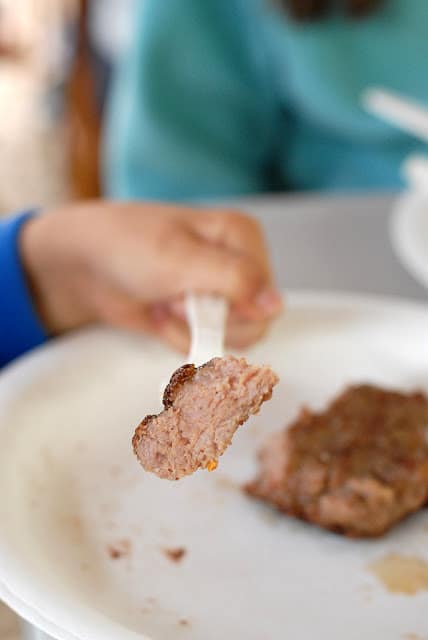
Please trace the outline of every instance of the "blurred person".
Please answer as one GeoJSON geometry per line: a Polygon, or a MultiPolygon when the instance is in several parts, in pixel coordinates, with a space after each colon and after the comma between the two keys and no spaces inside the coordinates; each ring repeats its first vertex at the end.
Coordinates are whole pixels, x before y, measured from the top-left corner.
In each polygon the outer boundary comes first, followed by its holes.
{"type": "Polygon", "coordinates": [[[30,201],[42,207],[51,206],[69,199],[95,198],[99,196],[99,136],[101,112],[97,91],[99,70],[94,64],[91,43],[90,15],[93,1],[87,0],[0,0],[0,101],[3,119],[0,123],[0,213],[20,208],[30,201]]]}
{"type": "Polygon", "coordinates": [[[0,220],[0,366],[54,336],[94,323],[99,323],[152,335],[183,351],[189,347],[189,337],[184,314],[183,296],[189,291],[214,293],[227,297],[231,304],[226,343],[237,348],[247,346],[262,336],[275,315],[281,310],[281,300],[274,286],[267,252],[260,227],[253,219],[236,212],[216,209],[200,209],[152,203],[112,203],[96,200],[66,205],[37,214],[25,213],[0,220]]]}
{"type": "Polygon", "coordinates": [[[93,69],[97,99],[101,112],[105,104],[113,70],[123,51],[127,46],[129,41],[133,18],[137,3],[143,2],[145,0],[87,0],[86,17],[86,32],[90,53],[91,64],[93,69]]]}
{"type": "Polygon", "coordinates": [[[100,170],[99,161],[100,125],[113,69],[127,41],[135,0],[78,0],[79,9],[74,41],[74,53],[66,83],[65,94],[66,117],[68,128],[69,158],[69,170],[74,198],[86,199],[100,196],[100,170]]]}
{"type": "Polygon", "coordinates": [[[428,105],[428,87],[426,65],[428,57],[428,0],[203,0],[146,0],[135,6],[131,41],[118,67],[105,127],[105,189],[113,197],[164,199],[208,198],[277,191],[394,189],[400,187],[399,165],[408,153],[427,150],[427,145],[364,112],[360,100],[362,92],[371,85],[382,85],[428,105]]]}
{"type": "Polygon", "coordinates": [[[89,28],[89,20],[91,4],[90,0],[77,0],[77,12],[70,38],[72,50],[69,67],[64,83],[63,95],[64,107],[64,118],[67,135],[67,172],[73,199],[86,199],[99,197],[100,193],[99,166],[99,150],[101,107],[98,99],[97,84],[98,70],[94,64],[89,28]]]}
{"type": "Polygon", "coordinates": [[[67,40],[67,31],[76,19],[78,6],[77,0],[0,0],[0,107],[1,111],[0,132],[0,213],[22,207],[29,200],[40,205],[53,204],[70,197],[70,186],[67,174],[67,135],[63,114],[63,87],[69,67],[71,49],[67,40]]]}

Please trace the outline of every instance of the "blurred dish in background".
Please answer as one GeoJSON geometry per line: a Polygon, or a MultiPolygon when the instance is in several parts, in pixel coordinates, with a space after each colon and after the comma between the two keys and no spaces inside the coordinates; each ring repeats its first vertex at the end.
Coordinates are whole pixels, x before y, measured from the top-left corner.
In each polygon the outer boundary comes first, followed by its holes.
{"type": "MultiPolygon", "coordinates": [[[[391,218],[390,231],[392,244],[399,259],[413,276],[424,285],[428,287],[428,155],[414,152],[404,159],[401,168],[401,173],[408,186],[409,190],[398,201],[391,218]]],[[[362,103],[367,110],[390,123],[396,127],[409,132],[423,141],[428,141],[428,110],[425,105],[417,102],[407,97],[380,87],[371,87],[366,90],[362,96],[362,103]]]]}
{"type": "Polygon", "coordinates": [[[392,245],[400,261],[409,272],[422,284],[428,288],[428,180],[426,191],[421,189],[408,192],[399,198],[393,211],[390,224],[390,234],[392,245]]]}
{"type": "Polygon", "coordinates": [[[99,157],[101,122],[114,66],[126,43],[130,32],[133,5],[136,0],[80,0],[75,54],[68,80],[66,95],[66,114],[69,130],[70,175],[74,196],[78,198],[91,198],[99,196],[101,191],[100,180],[100,161],[99,157]]]}

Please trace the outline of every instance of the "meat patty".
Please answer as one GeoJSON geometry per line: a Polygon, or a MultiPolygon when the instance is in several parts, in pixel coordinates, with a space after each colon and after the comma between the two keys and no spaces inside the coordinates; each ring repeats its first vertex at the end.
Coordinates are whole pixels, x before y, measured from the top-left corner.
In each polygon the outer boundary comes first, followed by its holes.
{"type": "Polygon", "coordinates": [[[259,454],[260,466],[259,477],[245,488],[249,494],[271,503],[286,513],[312,522],[329,529],[351,536],[379,536],[404,517],[428,502],[428,399],[421,393],[398,393],[366,385],[346,389],[324,412],[318,413],[303,410],[298,418],[288,429],[273,436],[259,454]]]}
{"type": "Polygon", "coordinates": [[[244,358],[239,359],[232,356],[222,358],[215,358],[197,369],[193,364],[184,365],[174,373],[165,391],[163,400],[164,410],[158,415],[148,415],[136,429],[133,439],[133,448],[143,467],[162,478],[176,480],[201,468],[212,470],[217,466],[217,460],[225,451],[238,427],[248,419],[250,415],[258,412],[262,403],[271,397],[273,387],[278,381],[276,374],[267,366],[250,366],[244,358]]]}

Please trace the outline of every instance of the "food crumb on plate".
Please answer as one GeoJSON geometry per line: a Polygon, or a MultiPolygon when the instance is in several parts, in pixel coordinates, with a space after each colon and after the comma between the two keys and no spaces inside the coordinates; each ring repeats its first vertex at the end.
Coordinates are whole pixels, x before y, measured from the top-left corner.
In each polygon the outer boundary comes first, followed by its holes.
{"type": "Polygon", "coordinates": [[[184,557],[186,555],[187,551],[185,547],[177,547],[175,548],[165,548],[164,547],[163,552],[166,557],[173,562],[177,563],[181,561],[184,557]]]}
{"type": "Polygon", "coordinates": [[[185,618],[181,618],[178,622],[179,625],[182,626],[189,626],[190,624],[189,620],[188,620],[185,618]]]}
{"type": "Polygon", "coordinates": [[[218,465],[218,461],[214,459],[210,459],[212,460],[209,460],[206,466],[207,470],[210,472],[211,472],[217,469],[218,465]]]}
{"type": "Polygon", "coordinates": [[[111,559],[119,559],[123,557],[129,556],[132,550],[131,540],[127,539],[121,539],[112,544],[107,546],[107,552],[111,559]]]}

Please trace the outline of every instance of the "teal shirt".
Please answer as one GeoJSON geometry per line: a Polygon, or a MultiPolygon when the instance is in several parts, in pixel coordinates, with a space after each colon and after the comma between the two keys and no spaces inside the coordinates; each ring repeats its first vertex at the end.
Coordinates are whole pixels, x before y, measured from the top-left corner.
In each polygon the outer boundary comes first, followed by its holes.
{"type": "Polygon", "coordinates": [[[359,98],[365,88],[376,85],[398,91],[428,105],[428,0],[385,0],[382,8],[364,20],[352,20],[338,15],[320,22],[296,23],[272,7],[271,0],[137,0],[132,42],[117,69],[106,120],[104,158],[106,191],[113,197],[183,200],[286,190],[334,190],[387,189],[400,187],[400,164],[408,153],[428,151],[428,145],[364,112],[359,98]]]}

